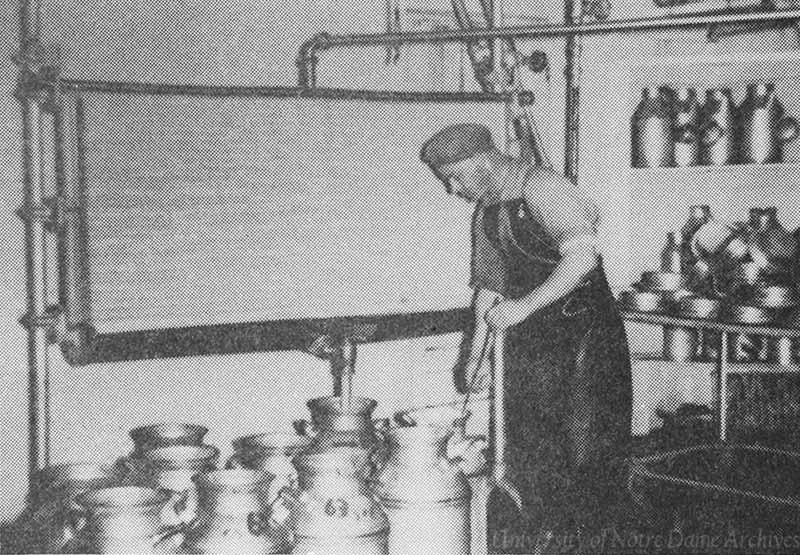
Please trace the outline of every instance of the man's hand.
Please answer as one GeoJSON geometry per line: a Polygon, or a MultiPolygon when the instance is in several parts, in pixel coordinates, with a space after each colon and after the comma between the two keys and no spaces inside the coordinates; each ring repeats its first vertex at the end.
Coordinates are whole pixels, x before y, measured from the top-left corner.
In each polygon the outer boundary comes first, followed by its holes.
{"type": "Polygon", "coordinates": [[[470,360],[464,368],[464,376],[465,390],[475,394],[488,389],[491,381],[491,368],[485,359],[479,369],[477,360],[470,360]]]}
{"type": "Polygon", "coordinates": [[[530,310],[526,303],[521,302],[517,300],[505,300],[500,302],[486,312],[485,316],[485,320],[492,330],[497,331],[502,331],[523,321],[530,315],[530,310]]]}

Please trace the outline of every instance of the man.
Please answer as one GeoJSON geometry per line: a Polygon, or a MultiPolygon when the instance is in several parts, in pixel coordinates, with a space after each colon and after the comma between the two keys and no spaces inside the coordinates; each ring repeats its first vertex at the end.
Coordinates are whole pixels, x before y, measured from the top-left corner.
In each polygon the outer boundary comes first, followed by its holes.
{"type": "MultiPolygon", "coordinates": [[[[464,379],[474,390],[488,386],[489,362],[480,356],[492,330],[506,330],[506,423],[511,469],[523,496],[524,516],[514,524],[526,538],[522,547],[531,552],[531,538],[542,538],[542,533],[567,534],[603,523],[605,508],[625,486],[626,471],[624,465],[630,433],[631,403],[630,360],[624,329],[596,250],[597,207],[570,181],[545,168],[531,166],[498,151],[486,126],[459,123],[440,130],[423,145],[420,156],[451,193],[476,204],[473,225],[472,275],[474,324],[464,379]]],[[[512,526],[512,515],[495,513],[489,532],[490,545],[499,530],[512,526]]]]}

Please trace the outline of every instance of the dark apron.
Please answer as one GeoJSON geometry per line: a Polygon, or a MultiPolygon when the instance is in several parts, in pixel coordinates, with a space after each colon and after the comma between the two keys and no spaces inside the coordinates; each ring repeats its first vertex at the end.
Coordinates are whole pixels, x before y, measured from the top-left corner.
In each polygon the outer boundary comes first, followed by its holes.
{"type": "MultiPolygon", "coordinates": [[[[537,312],[521,323],[509,329],[506,335],[506,425],[511,475],[523,494],[525,509],[521,526],[513,514],[499,507],[490,517],[490,548],[494,530],[520,526],[528,535],[541,528],[553,529],[600,525],[604,510],[624,490],[626,477],[624,461],[628,453],[631,423],[631,381],[630,358],[624,327],[600,262],[580,288],[563,299],[537,312]]],[[[488,236],[506,259],[511,277],[506,294],[514,298],[521,297],[540,285],[550,274],[560,259],[560,254],[543,230],[529,215],[522,199],[484,208],[484,227],[488,236]],[[501,231],[501,209],[510,221],[510,233],[501,231]]]]}

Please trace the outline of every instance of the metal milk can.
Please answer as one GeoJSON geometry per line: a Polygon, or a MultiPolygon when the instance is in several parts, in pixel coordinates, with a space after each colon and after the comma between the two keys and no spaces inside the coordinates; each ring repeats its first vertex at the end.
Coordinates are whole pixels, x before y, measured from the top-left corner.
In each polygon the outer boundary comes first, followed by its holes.
{"type": "Polygon", "coordinates": [[[297,475],[292,460],[297,454],[310,445],[312,439],[307,436],[299,436],[293,433],[271,432],[241,437],[232,442],[234,453],[228,460],[226,464],[226,468],[241,468],[265,471],[275,476],[273,483],[273,490],[276,486],[280,489],[296,486],[297,475]]]}
{"type": "Polygon", "coordinates": [[[202,445],[204,436],[209,430],[201,425],[178,423],[163,423],[138,427],[128,432],[135,445],[132,456],[136,456],[145,450],[172,445],[202,445]]]}
{"type": "Polygon", "coordinates": [[[395,555],[418,553],[463,555],[470,553],[470,506],[471,494],[468,480],[457,464],[447,458],[447,443],[455,431],[446,427],[424,425],[391,429],[387,435],[388,460],[376,476],[374,490],[386,512],[390,523],[389,553],[395,555]]]}
{"type": "MultiPolygon", "coordinates": [[[[265,472],[242,469],[227,469],[197,475],[198,505],[197,517],[187,530],[185,540],[181,548],[181,553],[287,553],[290,547],[287,540],[274,532],[273,523],[273,507],[269,500],[269,489],[273,476],[265,472]]],[[[288,516],[288,511],[284,511],[283,517],[288,516]]]]}
{"type": "Polygon", "coordinates": [[[335,396],[312,399],[307,404],[311,413],[311,421],[300,420],[293,423],[298,433],[312,438],[309,448],[314,449],[341,446],[352,446],[360,448],[372,456],[374,460],[380,461],[384,456],[383,432],[388,426],[388,419],[373,419],[372,414],[377,406],[377,400],[360,397],[349,397],[349,403],[343,398],[335,396]]]}
{"type": "Polygon", "coordinates": [[[739,160],[744,163],[769,163],[782,161],[782,145],[787,142],[797,137],[798,125],[795,119],[784,116],[784,110],[775,93],[774,84],[761,82],[748,85],[746,97],[739,109],[738,117],[739,131],[739,142],[738,146],[739,160]]]}
{"type": "Polygon", "coordinates": [[[72,536],[70,526],[72,513],[76,510],[75,498],[80,494],[89,490],[121,485],[124,479],[118,468],[106,467],[91,463],[67,463],[49,466],[38,473],[33,480],[29,502],[21,518],[21,533],[26,537],[20,538],[24,552],[55,553],[61,551],[72,536]]]}
{"type": "Polygon", "coordinates": [[[734,108],[730,89],[713,89],[707,91],[706,100],[701,111],[701,119],[703,130],[701,137],[700,162],[705,165],[724,165],[732,163],[735,157],[735,139],[734,135],[735,127],[734,108]]]}
{"type": "Polygon", "coordinates": [[[695,89],[682,87],[676,90],[674,101],[674,160],[675,166],[684,167],[697,165],[699,161],[699,116],[700,108],[695,89]]]}
{"type": "Polygon", "coordinates": [[[298,474],[298,493],[290,503],[295,530],[295,546],[292,552],[302,554],[312,553],[362,555],[386,555],[388,551],[389,524],[386,515],[369,488],[367,477],[372,471],[370,453],[359,447],[347,446],[336,446],[318,450],[310,449],[299,454],[294,461],[298,474]]]}
{"type": "Polygon", "coordinates": [[[139,487],[128,486],[90,490],[76,497],[77,510],[73,513],[73,525],[76,536],[74,546],[78,552],[87,553],[176,553],[182,537],[182,531],[180,515],[181,507],[179,496],[173,496],[168,492],[139,487]]]}
{"type": "Polygon", "coordinates": [[[649,87],[643,90],[641,99],[633,115],[631,124],[633,153],[632,162],[634,167],[656,167],[671,166],[673,162],[673,130],[671,108],[661,89],[657,87],[649,87]]]}
{"type": "MultiPolygon", "coordinates": [[[[297,489],[297,473],[292,461],[297,454],[310,445],[311,438],[290,433],[273,432],[242,437],[233,441],[234,452],[227,462],[226,468],[242,468],[266,472],[276,477],[269,487],[269,501],[274,502],[282,490],[297,489]]],[[[294,534],[289,520],[275,523],[275,535],[291,539],[294,534]]]]}
{"type": "Polygon", "coordinates": [[[414,426],[431,426],[441,428],[449,432],[446,448],[446,455],[448,459],[458,461],[459,468],[469,477],[485,473],[487,460],[485,451],[488,447],[488,442],[485,435],[467,435],[467,425],[472,413],[462,407],[444,405],[435,407],[429,407],[396,413],[394,419],[400,425],[405,427],[414,426]]]}
{"type": "Polygon", "coordinates": [[[137,485],[168,490],[185,496],[186,507],[182,514],[186,524],[195,518],[197,506],[197,492],[193,478],[198,474],[216,470],[219,456],[219,450],[212,446],[205,445],[199,446],[176,445],[144,450],[138,458],[127,459],[126,465],[130,470],[130,479],[137,485]]]}

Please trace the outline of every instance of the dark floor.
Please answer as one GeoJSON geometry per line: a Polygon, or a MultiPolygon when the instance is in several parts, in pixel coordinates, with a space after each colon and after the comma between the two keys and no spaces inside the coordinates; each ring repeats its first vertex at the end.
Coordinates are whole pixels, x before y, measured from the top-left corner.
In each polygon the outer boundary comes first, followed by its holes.
{"type": "MultiPolygon", "coordinates": [[[[769,433],[758,431],[732,431],[724,449],[694,450],[691,455],[681,455],[647,464],[645,468],[666,476],[688,477],[704,483],[719,483],[734,490],[747,490],[765,493],[766,498],[758,499],[742,495],[737,491],[720,492],[696,486],[677,485],[647,476],[632,481],[632,487],[617,500],[608,504],[602,522],[589,513],[553,535],[543,534],[535,525],[500,527],[489,534],[490,553],[498,553],[674,555],[689,554],[800,554],[800,458],[766,451],[769,447],[800,452],[800,434],[797,430],[769,433]],[[753,446],[745,448],[729,447],[737,445],[753,446]]],[[[645,437],[635,439],[632,451],[635,457],[646,457],[700,445],[719,445],[713,423],[706,420],[669,425],[645,437]]]]}

